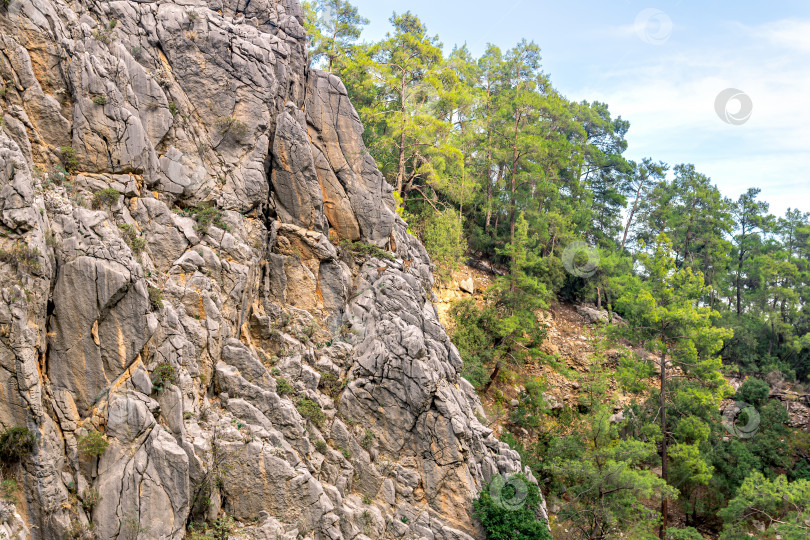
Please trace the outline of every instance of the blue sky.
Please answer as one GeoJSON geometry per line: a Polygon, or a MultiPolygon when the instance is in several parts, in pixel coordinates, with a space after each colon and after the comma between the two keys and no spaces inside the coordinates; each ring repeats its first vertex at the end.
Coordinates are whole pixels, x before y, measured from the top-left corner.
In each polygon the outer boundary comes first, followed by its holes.
{"type": "MultiPolygon", "coordinates": [[[[524,37],[539,44],[543,52],[543,65],[556,87],[571,100],[599,100],[608,103],[612,112],[630,121],[628,157],[638,160],[647,156],[672,164],[691,162],[718,185],[723,193],[734,198],[751,186],[760,187],[774,214],[782,214],[789,207],[810,211],[810,174],[806,165],[810,160],[810,4],[807,0],[759,1],[662,1],[657,3],[629,0],[502,0],[498,2],[475,0],[351,0],[371,22],[364,32],[365,39],[380,39],[390,28],[388,21],[393,11],[412,11],[426,23],[430,32],[439,35],[448,51],[455,44],[465,44],[478,56],[489,42],[508,49],[524,37]],[[736,88],[748,95],[753,106],[749,120],[739,126],[722,122],[715,110],[715,98],[726,88],[736,88]]],[[[726,111],[732,115],[740,113],[741,102],[731,100],[726,111]]]]}

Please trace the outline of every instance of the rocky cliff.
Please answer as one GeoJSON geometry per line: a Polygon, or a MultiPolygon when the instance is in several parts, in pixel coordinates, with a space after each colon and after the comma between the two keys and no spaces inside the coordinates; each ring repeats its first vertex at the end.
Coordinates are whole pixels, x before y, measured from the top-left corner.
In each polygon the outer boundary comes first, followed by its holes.
{"type": "Polygon", "coordinates": [[[521,469],[520,458],[481,424],[481,407],[473,388],[458,375],[461,362],[430,301],[431,265],[424,249],[397,216],[391,190],[363,145],[361,124],[339,79],[308,68],[301,9],[296,0],[130,1],[1,0],[0,7],[0,422],[3,430],[21,426],[35,435],[31,451],[17,463],[6,462],[1,475],[18,483],[17,491],[0,504],[0,531],[13,538],[183,539],[191,524],[230,515],[244,538],[422,538],[451,540],[482,537],[471,518],[472,500],[489,477],[521,469]]]}

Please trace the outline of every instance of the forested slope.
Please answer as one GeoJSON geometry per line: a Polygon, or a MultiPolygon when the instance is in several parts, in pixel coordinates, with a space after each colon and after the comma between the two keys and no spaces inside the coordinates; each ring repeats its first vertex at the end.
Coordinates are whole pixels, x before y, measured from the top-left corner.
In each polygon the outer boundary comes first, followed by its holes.
{"type": "MultiPolygon", "coordinates": [[[[431,253],[440,277],[446,279],[469,257],[502,270],[492,275],[493,285],[476,301],[461,297],[449,311],[454,319],[452,337],[464,360],[463,372],[489,403],[505,380],[524,389],[518,407],[500,400],[515,427],[529,434],[513,441],[531,461],[546,494],[563,508],[557,516],[575,538],[658,535],[663,515],[678,515],[669,525],[695,527],[704,534],[734,538],[754,530],[761,537],[805,538],[808,532],[808,435],[790,426],[785,405],[769,395],[792,383],[800,400],[810,373],[810,215],[795,209],[775,217],[754,185],[735,200],[723,195],[697,164],[666,164],[652,157],[636,162],[625,157],[630,120],[614,116],[605,102],[573,102],[554,89],[550,74],[543,72],[539,45],[524,40],[507,50],[491,45],[477,58],[465,47],[442,44],[412,12],[393,13],[387,37],[373,43],[359,40],[365,20],[349,2],[330,0],[307,4],[312,63],[341,76],[365,125],[364,140],[398,198],[398,212],[431,253]],[[562,372],[567,368],[549,348],[543,310],[557,301],[589,304],[605,310],[604,318],[614,321],[600,333],[601,350],[614,351],[619,343],[629,348],[611,361],[596,362],[586,402],[552,411],[533,368],[542,365],[562,372]],[[611,421],[615,403],[599,377],[618,383],[635,397],[621,422],[611,421]],[[721,405],[734,398],[752,405],[730,409],[738,428],[724,426],[721,405]]],[[[697,538],[695,529],[669,530],[672,538],[697,538]]]]}

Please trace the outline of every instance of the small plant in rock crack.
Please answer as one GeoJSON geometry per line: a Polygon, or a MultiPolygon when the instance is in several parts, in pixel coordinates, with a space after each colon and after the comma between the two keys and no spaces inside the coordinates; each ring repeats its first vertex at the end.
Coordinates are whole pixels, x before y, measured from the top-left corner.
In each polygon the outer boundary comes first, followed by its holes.
{"type": "Polygon", "coordinates": [[[291,395],[295,394],[295,389],[284,377],[280,377],[276,380],[277,388],[277,393],[280,395],[291,395]]]}
{"type": "Polygon", "coordinates": [[[86,457],[100,457],[107,450],[109,443],[102,434],[95,430],[91,430],[85,435],[78,437],[78,450],[80,454],[86,457]]]}
{"type": "Polygon", "coordinates": [[[390,253],[372,244],[365,243],[360,241],[354,242],[347,240],[341,240],[339,247],[345,252],[349,253],[357,257],[366,258],[374,257],[391,261],[395,260],[394,256],[390,253]]]}
{"type": "Polygon", "coordinates": [[[121,194],[117,189],[110,187],[94,192],[92,200],[92,209],[98,210],[105,206],[110,207],[117,203],[121,194]]]}
{"type": "Polygon", "coordinates": [[[365,429],[364,434],[362,438],[359,443],[361,447],[367,450],[375,443],[376,437],[373,432],[368,429],[365,429]]]}
{"type": "Polygon", "coordinates": [[[97,105],[102,106],[106,105],[108,102],[107,97],[103,95],[98,95],[94,97],[93,96],[92,102],[97,105]]]}
{"type": "Polygon", "coordinates": [[[319,389],[334,399],[339,396],[344,387],[336,375],[330,372],[320,372],[321,377],[319,384],[319,389]]]}
{"type": "Polygon", "coordinates": [[[224,212],[209,202],[205,202],[194,208],[189,208],[182,212],[185,215],[194,218],[196,222],[195,229],[198,233],[206,233],[211,225],[216,226],[223,230],[228,230],[228,226],[222,220],[224,212]]]}
{"type": "Polygon", "coordinates": [[[96,537],[94,524],[84,524],[76,520],[72,520],[66,533],[66,538],[70,540],[96,540],[96,537]]]}
{"type": "Polygon", "coordinates": [[[101,502],[102,498],[97,490],[89,489],[82,492],[81,503],[83,508],[88,512],[92,512],[93,508],[94,508],[101,502]]]}
{"type": "Polygon", "coordinates": [[[170,364],[165,362],[158,365],[152,373],[152,382],[155,391],[160,392],[165,389],[166,385],[175,383],[177,379],[176,369],[170,364]]]}
{"type": "Polygon", "coordinates": [[[296,407],[301,416],[313,423],[316,427],[321,428],[326,420],[326,416],[318,403],[308,398],[301,398],[296,402],[296,407]]]}
{"type": "Polygon", "coordinates": [[[141,533],[147,534],[149,531],[149,527],[141,527],[139,516],[135,511],[131,510],[124,513],[124,518],[121,523],[121,534],[119,538],[123,537],[123,540],[136,540],[141,533]]]}
{"type": "Polygon", "coordinates": [[[36,440],[34,434],[28,429],[24,427],[13,427],[6,430],[0,434],[0,460],[4,464],[10,464],[18,462],[33,451],[36,440]]]}
{"type": "Polygon", "coordinates": [[[146,246],[146,242],[139,234],[134,226],[127,224],[118,225],[125,242],[130,248],[134,255],[138,256],[143,252],[146,246]]]}
{"type": "Polygon", "coordinates": [[[163,306],[163,294],[161,290],[157,288],[152,286],[148,286],[148,293],[149,297],[150,305],[153,311],[159,311],[163,306]]]}
{"type": "Polygon", "coordinates": [[[328,446],[326,442],[321,440],[318,440],[313,443],[315,448],[318,452],[322,454],[326,454],[328,450],[328,446]]]}
{"type": "Polygon", "coordinates": [[[216,120],[216,126],[223,138],[231,134],[236,140],[240,140],[246,136],[248,132],[248,125],[244,122],[233,117],[222,117],[216,120]]]}
{"type": "Polygon", "coordinates": [[[71,146],[64,146],[60,148],[59,152],[63,167],[69,173],[75,172],[78,168],[78,160],[77,155],[75,149],[71,146]]]}
{"type": "Polygon", "coordinates": [[[39,260],[41,254],[37,247],[29,247],[28,245],[18,241],[8,250],[0,248],[0,261],[14,265],[19,269],[26,269],[34,273],[39,273],[42,269],[39,260]]]}

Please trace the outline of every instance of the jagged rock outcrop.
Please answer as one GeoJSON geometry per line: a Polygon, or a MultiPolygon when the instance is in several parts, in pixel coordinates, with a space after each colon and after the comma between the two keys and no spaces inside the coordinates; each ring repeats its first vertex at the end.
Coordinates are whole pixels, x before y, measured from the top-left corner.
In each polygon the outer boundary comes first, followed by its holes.
{"type": "Polygon", "coordinates": [[[295,0],[219,0],[214,2],[13,0],[0,6],[0,388],[1,428],[26,427],[37,436],[33,452],[4,473],[16,476],[22,497],[0,507],[0,530],[11,537],[62,538],[92,533],[102,539],[183,538],[191,525],[227,514],[239,521],[242,537],[336,539],[397,538],[461,539],[482,536],[471,517],[472,499],[491,476],[521,470],[520,458],[481,423],[483,412],[473,388],[458,375],[462,364],[431,304],[432,273],[427,253],[396,214],[392,192],[363,145],[360,120],[337,77],[308,68],[301,8],[295,0]]]}

